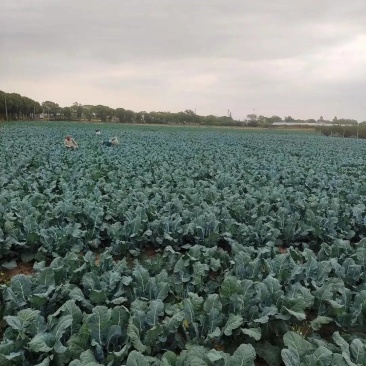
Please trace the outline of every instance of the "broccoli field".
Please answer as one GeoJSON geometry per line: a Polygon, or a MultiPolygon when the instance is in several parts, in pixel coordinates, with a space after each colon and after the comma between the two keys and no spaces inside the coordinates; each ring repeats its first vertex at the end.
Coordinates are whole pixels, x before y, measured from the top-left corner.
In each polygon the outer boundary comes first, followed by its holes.
{"type": "Polygon", "coordinates": [[[366,142],[357,139],[328,138],[313,134],[267,131],[84,124],[46,122],[5,124],[0,135],[0,365],[143,366],[295,366],[366,365],[366,142]],[[78,150],[71,151],[64,149],[63,140],[70,133],[80,145],[78,150]],[[99,143],[114,136],[120,140],[120,146],[106,147],[99,143]],[[95,136],[95,128],[101,128],[102,136],[95,136]]]}

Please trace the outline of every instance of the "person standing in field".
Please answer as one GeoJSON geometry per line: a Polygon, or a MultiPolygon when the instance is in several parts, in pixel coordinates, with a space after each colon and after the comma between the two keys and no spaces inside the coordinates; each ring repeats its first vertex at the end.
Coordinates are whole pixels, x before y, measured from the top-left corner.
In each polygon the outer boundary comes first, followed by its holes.
{"type": "Polygon", "coordinates": [[[96,135],[101,135],[101,131],[99,129],[97,130],[96,131],[96,135]]]}
{"type": "Polygon", "coordinates": [[[112,138],[108,141],[104,141],[103,140],[102,145],[107,146],[117,146],[119,143],[118,139],[116,138],[118,137],[114,137],[112,138]]]}
{"type": "Polygon", "coordinates": [[[72,149],[76,149],[78,148],[78,144],[76,142],[71,136],[67,136],[64,141],[64,144],[66,148],[72,149]]]}
{"type": "Polygon", "coordinates": [[[112,144],[114,146],[118,145],[119,143],[118,139],[116,138],[118,137],[114,137],[109,140],[112,144]]]}

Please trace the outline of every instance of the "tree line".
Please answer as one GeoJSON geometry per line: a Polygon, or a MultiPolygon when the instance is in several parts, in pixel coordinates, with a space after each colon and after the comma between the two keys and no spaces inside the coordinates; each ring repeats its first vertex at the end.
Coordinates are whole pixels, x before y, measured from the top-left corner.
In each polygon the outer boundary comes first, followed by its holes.
{"type": "Polygon", "coordinates": [[[0,119],[6,120],[35,119],[35,116],[42,113],[42,107],[39,102],[33,100],[27,97],[22,96],[16,93],[6,93],[0,90],[0,119]]]}
{"type": "Polygon", "coordinates": [[[335,117],[332,121],[328,121],[321,117],[318,120],[312,119],[305,120],[295,119],[290,116],[282,117],[275,115],[270,117],[254,114],[249,114],[242,120],[237,120],[233,119],[229,110],[227,116],[216,116],[212,115],[204,116],[196,114],[194,111],[188,109],[181,112],[148,112],[144,111],[136,112],[123,108],[118,108],[114,109],[108,106],[100,105],[85,105],[75,102],[72,106],[61,107],[57,103],[50,101],[46,101],[41,104],[34,100],[16,93],[7,93],[0,90],[0,120],[28,120],[43,119],[57,121],[94,121],[145,124],[191,124],[237,126],[264,127],[270,127],[276,122],[306,123],[313,124],[320,122],[339,125],[358,125],[358,121],[351,119],[338,119],[335,117]]]}
{"type": "Polygon", "coordinates": [[[335,137],[352,138],[357,138],[366,139],[366,121],[358,124],[346,125],[337,124],[329,126],[316,126],[316,130],[325,136],[335,137]]]}

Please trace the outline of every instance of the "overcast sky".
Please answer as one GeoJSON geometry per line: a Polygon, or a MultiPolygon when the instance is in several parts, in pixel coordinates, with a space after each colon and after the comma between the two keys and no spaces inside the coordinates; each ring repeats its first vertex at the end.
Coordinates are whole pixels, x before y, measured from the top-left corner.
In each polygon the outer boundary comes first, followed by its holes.
{"type": "Polygon", "coordinates": [[[19,93],[40,101],[51,100],[65,106],[77,101],[83,104],[101,104],[141,111],[178,111],[195,108],[198,114],[226,115],[229,108],[234,118],[242,119],[249,113],[286,116],[297,118],[342,117],[366,120],[366,0],[205,0],[0,0],[0,90],[19,93]]]}

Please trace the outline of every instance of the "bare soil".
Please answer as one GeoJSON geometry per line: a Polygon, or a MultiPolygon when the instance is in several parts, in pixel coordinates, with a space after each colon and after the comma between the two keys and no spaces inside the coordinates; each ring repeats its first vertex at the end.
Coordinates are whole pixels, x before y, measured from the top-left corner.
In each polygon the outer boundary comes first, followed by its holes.
{"type": "Polygon", "coordinates": [[[2,270],[2,274],[3,274],[0,278],[0,283],[8,283],[11,279],[13,277],[16,275],[22,274],[27,275],[32,275],[34,272],[33,266],[33,262],[25,263],[26,262],[21,262],[17,264],[17,267],[9,270],[6,269],[2,270]]]}

